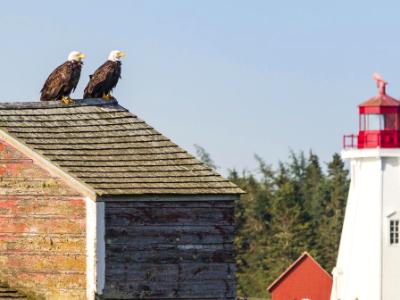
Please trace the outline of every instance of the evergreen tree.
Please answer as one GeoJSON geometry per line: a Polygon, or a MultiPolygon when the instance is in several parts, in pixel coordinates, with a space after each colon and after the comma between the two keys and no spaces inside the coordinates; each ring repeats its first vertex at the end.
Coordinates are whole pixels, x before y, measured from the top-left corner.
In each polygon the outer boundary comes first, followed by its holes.
{"type": "Polygon", "coordinates": [[[344,163],[338,154],[334,154],[332,160],[328,165],[328,170],[326,192],[328,195],[327,200],[324,204],[324,211],[321,215],[321,220],[318,233],[319,242],[318,247],[319,252],[318,259],[322,266],[324,266],[328,271],[332,270],[336,262],[336,258],[338,249],[344,216],[349,185],[348,172],[344,167],[344,163]]]}
{"type": "Polygon", "coordinates": [[[195,144],[194,145],[196,151],[196,155],[199,160],[209,167],[214,170],[217,170],[218,168],[218,167],[213,160],[210,155],[202,146],[195,144]]]}
{"type": "Polygon", "coordinates": [[[306,169],[306,181],[303,188],[305,203],[304,209],[306,218],[309,225],[309,230],[305,233],[305,237],[307,240],[307,251],[318,260],[320,256],[320,252],[318,251],[319,229],[321,221],[321,216],[324,210],[325,200],[327,196],[326,193],[326,179],[323,173],[320,165],[318,156],[311,152],[310,153],[306,169]]]}
{"type": "Polygon", "coordinates": [[[311,152],[310,153],[306,167],[305,181],[302,189],[304,200],[304,208],[307,213],[309,218],[315,220],[317,216],[320,216],[321,212],[321,200],[322,194],[321,196],[323,181],[324,180],[318,157],[311,152]]]}
{"type": "Polygon", "coordinates": [[[296,154],[292,152],[287,163],[280,163],[275,170],[264,162],[260,157],[256,157],[259,167],[257,174],[250,172],[239,173],[235,171],[230,172],[230,179],[247,192],[236,204],[236,220],[237,224],[235,242],[237,253],[237,284],[239,296],[268,297],[265,287],[274,280],[304,251],[310,252],[325,269],[329,272],[335,264],[343,220],[349,184],[348,173],[339,155],[335,154],[327,167],[327,172],[323,172],[319,162],[318,156],[312,153],[306,158],[302,152],[296,154]]]}
{"type": "Polygon", "coordinates": [[[245,171],[240,177],[236,171],[231,171],[229,179],[248,192],[236,202],[236,231],[235,240],[237,271],[238,281],[237,286],[238,294],[244,296],[260,295],[265,293],[265,278],[268,278],[268,256],[267,249],[269,225],[269,215],[268,211],[270,194],[269,187],[262,184],[252,174],[248,175],[245,171]]]}
{"type": "Polygon", "coordinates": [[[269,278],[271,278],[269,283],[288,267],[306,248],[306,239],[304,239],[304,234],[307,230],[308,225],[304,220],[302,208],[298,200],[295,185],[289,175],[291,175],[286,167],[282,164],[280,164],[276,180],[276,190],[270,208],[272,217],[271,220],[271,228],[272,234],[270,240],[268,251],[269,256],[273,262],[270,268],[269,278]]]}

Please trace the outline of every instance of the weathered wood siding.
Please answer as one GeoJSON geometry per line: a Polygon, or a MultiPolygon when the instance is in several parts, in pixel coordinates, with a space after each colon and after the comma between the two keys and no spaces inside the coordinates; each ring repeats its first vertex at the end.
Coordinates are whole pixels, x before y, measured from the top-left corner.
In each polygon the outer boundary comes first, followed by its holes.
{"type": "Polygon", "coordinates": [[[234,230],[234,206],[233,201],[203,201],[160,201],[106,202],[105,217],[106,268],[104,298],[110,299],[235,299],[235,265],[233,244],[234,230]]]}
{"type": "Polygon", "coordinates": [[[85,207],[83,198],[67,186],[59,179],[54,177],[36,165],[29,159],[4,142],[0,142],[0,281],[6,281],[12,286],[20,289],[28,294],[47,299],[85,299],[86,292],[85,207]]]}

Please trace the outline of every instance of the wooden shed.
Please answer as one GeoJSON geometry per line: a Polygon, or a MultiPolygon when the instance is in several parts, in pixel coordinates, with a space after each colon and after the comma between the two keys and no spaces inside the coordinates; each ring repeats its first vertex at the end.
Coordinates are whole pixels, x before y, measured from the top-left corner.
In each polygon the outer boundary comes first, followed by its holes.
{"type": "Polygon", "coordinates": [[[235,265],[233,244],[234,226],[234,202],[243,191],[220,176],[137,117],[113,101],[91,99],[78,101],[67,106],[57,102],[12,103],[0,104],[0,281],[39,299],[235,299],[235,265]]]}
{"type": "Polygon", "coordinates": [[[299,258],[268,287],[268,290],[271,294],[272,300],[329,300],[332,286],[332,277],[313,259],[311,255],[306,252],[304,252],[299,258]]]}

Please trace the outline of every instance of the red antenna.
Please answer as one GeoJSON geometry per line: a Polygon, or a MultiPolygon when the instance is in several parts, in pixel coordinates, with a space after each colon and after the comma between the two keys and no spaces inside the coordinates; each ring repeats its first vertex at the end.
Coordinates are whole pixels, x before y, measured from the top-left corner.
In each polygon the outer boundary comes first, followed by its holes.
{"type": "Polygon", "coordinates": [[[374,73],[373,75],[373,79],[376,81],[378,90],[380,95],[386,95],[386,85],[388,84],[378,73],[374,73]]]}

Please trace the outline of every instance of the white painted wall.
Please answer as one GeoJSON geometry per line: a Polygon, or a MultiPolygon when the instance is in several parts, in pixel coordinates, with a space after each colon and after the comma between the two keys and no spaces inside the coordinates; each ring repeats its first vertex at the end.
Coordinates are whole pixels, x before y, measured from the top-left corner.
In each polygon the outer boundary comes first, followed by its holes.
{"type": "Polygon", "coordinates": [[[96,224],[97,229],[96,236],[96,290],[97,294],[102,295],[105,284],[105,202],[96,202],[97,213],[96,224]]]}
{"type": "Polygon", "coordinates": [[[338,256],[334,277],[334,281],[331,300],[361,300],[389,300],[400,299],[400,284],[396,283],[400,274],[400,248],[389,245],[388,239],[389,233],[387,215],[395,211],[400,211],[400,149],[368,149],[366,150],[347,150],[342,153],[343,158],[350,159],[351,175],[351,182],[338,256]]]}
{"type": "Polygon", "coordinates": [[[383,288],[382,286],[383,295],[382,299],[400,299],[400,286],[399,282],[400,276],[400,248],[399,244],[395,245],[390,245],[389,224],[390,217],[400,219],[400,158],[385,158],[383,177],[383,244],[383,262],[382,279],[383,288]]]}
{"type": "Polygon", "coordinates": [[[103,291],[105,279],[105,253],[104,232],[105,228],[104,223],[105,222],[104,215],[105,202],[96,202],[89,198],[85,198],[86,206],[86,267],[87,289],[87,300],[95,300],[95,293],[101,295],[103,291]]]}

